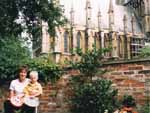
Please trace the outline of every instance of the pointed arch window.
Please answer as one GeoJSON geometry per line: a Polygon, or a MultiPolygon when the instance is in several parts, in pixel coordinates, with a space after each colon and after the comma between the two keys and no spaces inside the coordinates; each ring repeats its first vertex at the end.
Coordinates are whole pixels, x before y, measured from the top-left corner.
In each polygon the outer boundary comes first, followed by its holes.
{"type": "Polygon", "coordinates": [[[69,34],[70,33],[66,32],[64,34],[64,52],[68,52],[69,47],[68,49],[68,42],[69,34]]]}
{"type": "Polygon", "coordinates": [[[89,41],[88,32],[88,28],[86,28],[85,33],[85,50],[88,50],[89,41]]]}
{"type": "Polygon", "coordinates": [[[77,38],[76,36],[77,40],[77,48],[81,48],[81,33],[79,31],[77,34],[77,38]]]}
{"type": "Polygon", "coordinates": [[[122,41],[121,43],[121,38],[122,37],[118,36],[118,56],[121,58],[122,57],[121,52],[121,45],[122,41]]]}
{"type": "Polygon", "coordinates": [[[97,44],[97,37],[95,32],[94,39],[94,45],[96,48],[97,44]]]}

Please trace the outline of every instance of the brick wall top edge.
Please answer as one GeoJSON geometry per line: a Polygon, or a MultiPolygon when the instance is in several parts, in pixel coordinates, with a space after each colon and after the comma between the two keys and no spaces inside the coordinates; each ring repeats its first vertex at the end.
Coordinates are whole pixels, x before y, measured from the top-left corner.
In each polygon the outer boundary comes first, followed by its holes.
{"type": "MultiPolygon", "coordinates": [[[[116,65],[121,64],[119,65],[124,64],[128,64],[126,65],[131,64],[144,64],[144,65],[148,63],[149,65],[150,61],[150,58],[146,58],[142,59],[138,59],[124,60],[120,60],[108,61],[101,63],[103,64],[98,67],[104,67],[114,65],[116,65]]],[[[66,72],[73,69],[72,68],[71,66],[70,66],[66,66],[62,69],[66,72]]]]}
{"type": "Polygon", "coordinates": [[[148,59],[136,59],[132,60],[134,59],[130,60],[126,60],[122,61],[124,60],[120,61],[122,60],[117,60],[116,62],[116,60],[109,62],[107,62],[103,63],[103,66],[115,65],[122,64],[141,64],[150,63],[150,58],[146,58],[148,59]]]}

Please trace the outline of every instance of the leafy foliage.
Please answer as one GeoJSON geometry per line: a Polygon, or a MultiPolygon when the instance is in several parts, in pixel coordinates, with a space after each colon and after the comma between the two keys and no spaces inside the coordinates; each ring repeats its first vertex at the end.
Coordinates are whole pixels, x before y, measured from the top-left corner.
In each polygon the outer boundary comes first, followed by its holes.
{"type": "Polygon", "coordinates": [[[87,50],[84,54],[81,49],[77,48],[76,53],[77,51],[77,53],[81,58],[82,59],[78,62],[71,62],[71,64],[74,69],[78,69],[79,70],[81,74],[86,75],[84,76],[89,77],[91,78],[97,74],[98,73],[98,69],[102,64],[99,62],[103,59],[103,55],[101,55],[105,52],[107,52],[110,50],[108,49],[96,49],[96,48],[95,46],[93,50],[87,50]]]}
{"type": "Polygon", "coordinates": [[[53,83],[57,81],[61,76],[62,75],[62,71],[61,67],[51,62],[48,58],[44,57],[38,57],[40,58],[35,58],[27,61],[23,64],[29,65],[28,66],[30,70],[34,70],[38,71],[39,75],[39,80],[45,83],[49,82],[50,81],[53,83]]]}
{"type": "Polygon", "coordinates": [[[99,49],[97,50],[95,46],[93,50],[88,50],[84,53],[80,50],[82,49],[77,49],[77,53],[81,58],[82,59],[78,62],[71,62],[72,67],[80,71],[81,75],[73,77],[72,78],[71,80],[72,88],[74,92],[74,94],[71,100],[72,107],[71,110],[74,113],[104,113],[105,110],[108,110],[109,113],[113,113],[112,112],[115,108],[116,107],[118,102],[116,98],[117,92],[118,91],[114,89],[113,90],[111,86],[113,82],[103,79],[92,80],[92,76],[93,78],[100,70],[102,73],[102,70],[98,69],[101,64],[102,66],[101,61],[103,57],[102,54],[105,52],[109,51],[109,49],[99,49]]]}
{"type": "Polygon", "coordinates": [[[0,36],[5,37],[3,36],[8,36],[8,34],[12,34],[16,36],[18,34],[22,32],[22,28],[21,25],[17,24],[15,21],[18,17],[18,12],[19,14],[18,9],[18,8],[17,4],[18,6],[17,0],[9,1],[11,0],[0,0],[0,12],[1,10],[0,17],[0,27],[1,25],[0,30],[0,36]]]}
{"type": "Polygon", "coordinates": [[[113,90],[111,87],[111,81],[100,79],[102,80],[97,80],[90,83],[85,83],[81,85],[80,85],[74,89],[75,93],[72,99],[72,102],[73,106],[71,110],[74,113],[104,113],[105,110],[108,110],[109,113],[113,113],[112,112],[116,106],[117,101],[116,97],[117,93],[117,90],[113,90]]]}
{"type": "Polygon", "coordinates": [[[122,104],[127,107],[135,107],[136,105],[135,99],[130,95],[124,95],[122,100],[122,104]]]}
{"type": "Polygon", "coordinates": [[[1,51],[0,58],[0,77],[1,81],[6,80],[8,80],[14,78],[16,76],[15,73],[18,68],[19,65],[26,59],[30,57],[29,53],[28,48],[27,48],[20,43],[23,43],[19,40],[13,37],[12,37],[9,39],[10,38],[0,39],[0,53],[1,51]]]}
{"type": "Polygon", "coordinates": [[[148,46],[145,47],[141,49],[140,57],[150,57],[150,47],[148,46]]]}
{"type": "Polygon", "coordinates": [[[40,32],[41,25],[41,21],[47,22],[49,27],[49,30],[48,30],[51,35],[54,35],[55,27],[56,26],[64,24],[64,22],[67,20],[63,17],[62,13],[62,9],[58,7],[53,2],[53,0],[51,0],[51,2],[48,0],[11,0],[13,1],[7,0],[0,0],[0,12],[1,10],[0,17],[0,36],[5,37],[5,36],[9,36],[13,34],[14,36],[18,36],[24,30],[25,30],[30,34],[32,38],[35,38],[36,32],[40,32]]]}
{"type": "Polygon", "coordinates": [[[62,69],[51,61],[50,58],[46,57],[42,57],[31,59],[29,51],[26,47],[22,45],[22,41],[17,38],[12,37],[10,38],[0,39],[0,52],[1,50],[0,59],[0,82],[1,84],[6,81],[8,80],[12,80],[12,79],[16,78],[17,71],[20,66],[25,64],[28,65],[29,69],[32,70],[37,70],[39,73],[39,79],[45,83],[49,81],[54,82],[58,80],[62,72],[62,69]]]}
{"type": "Polygon", "coordinates": [[[149,113],[150,111],[150,105],[149,104],[145,104],[145,105],[141,107],[140,112],[141,113],[149,113]]]}

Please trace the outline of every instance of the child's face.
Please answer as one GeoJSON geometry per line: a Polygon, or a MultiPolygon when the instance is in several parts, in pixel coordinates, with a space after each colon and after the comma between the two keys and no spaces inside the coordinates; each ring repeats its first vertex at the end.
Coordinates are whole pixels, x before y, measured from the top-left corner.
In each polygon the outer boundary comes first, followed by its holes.
{"type": "Polygon", "coordinates": [[[31,75],[30,78],[32,83],[38,82],[37,81],[37,76],[31,75]]]}

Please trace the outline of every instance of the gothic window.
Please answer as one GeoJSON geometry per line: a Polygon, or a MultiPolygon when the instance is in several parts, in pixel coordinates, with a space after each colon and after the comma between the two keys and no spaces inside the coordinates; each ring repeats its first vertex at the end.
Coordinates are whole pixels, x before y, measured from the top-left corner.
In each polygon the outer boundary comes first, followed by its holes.
{"type": "Polygon", "coordinates": [[[99,32],[95,32],[94,39],[94,46],[95,44],[96,48],[100,48],[101,44],[100,35],[99,37],[100,33],[99,32]]]}
{"type": "Polygon", "coordinates": [[[94,46],[98,45],[97,44],[97,40],[95,39],[97,39],[96,34],[95,32],[94,39],[94,46]]]}
{"type": "MultiPolygon", "coordinates": [[[[109,43],[109,37],[108,33],[104,33],[104,48],[109,48],[110,44],[109,43]]],[[[104,56],[108,57],[111,55],[109,53],[111,52],[108,52],[104,54],[106,55],[104,56]]]]}
{"type": "Polygon", "coordinates": [[[106,38],[106,33],[104,33],[104,48],[106,48],[106,40],[107,36],[106,38]]]}
{"type": "Polygon", "coordinates": [[[86,29],[85,34],[85,50],[89,49],[88,48],[89,39],[88,38],[88,31],[86,29]]]}
{"type": "Polygon", "coordinates": [[[131,54],[132,58],[138,56],[140,52],[141,47],[142,49],[143,43],[142,45],[143,42],[144,41],[138,38],[132,38],[131,43],[131,54]]]}
{"type": "Polygon", "coordinates": [[[80,46],[81,40],[81,33],[79,31],[77,34],[77,48],[81,48],[81,44],[80,46]]]}
{"type": "Polygon", "coordinates": [[[101,32],[98,32],[97,34],[98,42],[99,46],[97,47],[102,48],[101,40],[102,41],[101,39],[102,37],[101,36],[101,32]]]}
{"type": "Polygon", "coordinates": [[[118,54],[121,59],[122,57],[122,50],[121,52],[122,48],[122,41],[120,36],[118,36],[118,54]]]}
{"type": "Polygon", "coordinates": [[[68,42],[69,34],[70,33],[66,32],[64,34],[64,52],[68,52],[68,42]]]}

